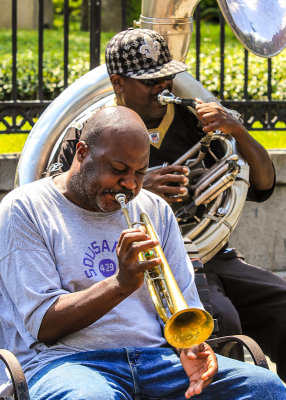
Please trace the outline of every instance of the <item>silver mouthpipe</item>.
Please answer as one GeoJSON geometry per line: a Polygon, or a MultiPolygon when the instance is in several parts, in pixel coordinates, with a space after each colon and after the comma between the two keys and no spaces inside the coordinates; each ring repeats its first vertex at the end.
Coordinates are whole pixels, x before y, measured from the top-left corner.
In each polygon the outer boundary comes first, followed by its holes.
{"type": "Polygon", "coordinates": [[[166,89],[162,91],[164,92],[159,93],[158,96],[158,101],[163,105],[170,103],[181,104],[183,100],[177,97],[168,90],[166,89]]]}
{"type": "Polygon", "coordinates": [[[115,200],[119,202],[120,205],[125,218],[127,223],[128,227],[132,229],[133,228],[133,224],[130,218],[125,202],[126,198],[125,194],[121,193],[119,193],[115,195],[115,200]]]}
{"type": "Polygon", "coordinates": [[[177,97],[167,89],[164,90],[164,91],[158,94],[158,100],[160,104],[165,105],[171,103],[180,105],[185,106],[190,106],[195,109],[197,104],[197,102],[193,99],[184,99],[177,97]]]}

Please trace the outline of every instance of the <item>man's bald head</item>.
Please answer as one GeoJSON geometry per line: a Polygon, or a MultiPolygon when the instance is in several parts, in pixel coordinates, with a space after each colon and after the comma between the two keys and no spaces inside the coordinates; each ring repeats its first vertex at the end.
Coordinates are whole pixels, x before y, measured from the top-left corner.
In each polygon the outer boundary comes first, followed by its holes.
{"type": "Polygon", "coordinates": [[[137,113],[123,106],[116,107],[104,107],[95,112],[84,124],[81,137],[76,147],[76,155],[64,181],[66,188],[65,194],[67,198],[83,208],[94,211],[114,211],[121,207],[115,199],[116,193],[124,193],[129,201],[139,193],[142,186],[144,176],[148,167],[150,146],[147,128],[137,113]]]}
{"type": "Polygon", "coordinates": [[[84,124],[80,140],[86,142],[92,152],[100,147],[102,142],[102,135],[109,135],[108,140],[120,140],[123,136],[129,138],[131,144],[133,141],[142,140],[149,149],[149,140],[147,128],[138,114],[131,109],[121,106],[111,106],[107,107],[103,107],[97,110],[92,117],[89,118],[84,124]]]}

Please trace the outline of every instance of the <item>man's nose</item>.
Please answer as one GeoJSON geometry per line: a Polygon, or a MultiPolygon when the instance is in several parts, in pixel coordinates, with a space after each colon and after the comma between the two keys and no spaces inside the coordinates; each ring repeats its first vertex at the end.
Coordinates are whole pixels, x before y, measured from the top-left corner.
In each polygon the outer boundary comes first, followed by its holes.
{"type": "Polygon", "coordinates": [[[130,190],[131,190],[135,189],[137,185],[135,181],[135,175],[130,172],[122,177],[120,182],[121,186],[122,186],[130,190]]]}

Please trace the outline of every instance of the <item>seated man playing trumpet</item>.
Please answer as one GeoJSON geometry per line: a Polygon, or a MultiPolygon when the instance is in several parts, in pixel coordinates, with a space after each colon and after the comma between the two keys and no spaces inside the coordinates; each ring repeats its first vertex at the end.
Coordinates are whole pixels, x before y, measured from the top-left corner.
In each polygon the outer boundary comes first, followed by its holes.
{"type": "MultiPolygon", "coordinates": [[[[204,135],[218,129],[226,135],[232,135],[240,152],[248,164],[250,173],[247,200],[258,202],[266,201],[272,195],[275,185],[275,172],[270,158],[266,150],[256,141],[251,136],[240,121],[215,102],[206,103],[198,102],[195,115],[186,108],[175,104],[162,105],[158,100],[158,96],[165,90],[172,92],[174,75],[187,70],[187,65],[171,58],[168,47],[163,37],[157,32],[145,29],[129,29],[115,35],[108,44],[106,50],[106,65],[115,95],[116,104],[131,108],[138,113],[148,128],[150,141],[150,152],[149,167],[156,167],[144,176],[143,188],[159,195],[174,207],[181,205],[183,196],[187,193],[187,184],[193,185],[193,173],[184,165],[171,165],[181,156],[198,144],[204,135]]],[[[204,264],[209,286],[211,302],[215,317],[219,323],[219,328],[221,336],[243,333],[254,338],[276,365],[278,374],[286,383],[286,357],[284,343],[286,332],[286,281],[270,271],[248,264],[241,253],[227,243],[204,264]],[[265,325],[265,320],[272,322],[265,325]]],[[[81,124],[69,128],[48,171],[48,175],[69,169],[75,152],[76,145],[81,135],[81,124]]],[[[208,153],[204,160],[207,166],[212,160],[208,153]]],[[[212,253],[214,249],[209,241],[208,252],[212,253]]],[[[218,230],[224,235],[222,225],[218,230]]],[[[219,155],[219,149],[214,148],[215,153],[219,155]]]]}
{"type": "Polygon", "coordinates": [[[161,263],[161,255],[139,260],[139,255],[160,244],[168,261],[177,284],[189,307],[203,310],[194,283],[194,271],[185,250],[177,222],[169,205],[157,195],[141,189],[149,158],[149,139],[147,130],[141,118],[132,110],[121,106],[102,108],[85,122],[71,167],[67,172],[22,186],[9,193],[0,204],[0,261],[2,304],[1,317],[8,347],[20,360],[28,382],[31,400],[41,399],[58,400],[170,399],[177,400],[187,398],[237,400],[248,398],[255,400],[285,400],[286,389],[276,374],[266,369],[216,355],[205,342],[187,348],[175,348],[169,345],[162,333],[160,322],[144,281],[144,274],[161,263]],[[141,212],[148,215],[158,239],[138,228],[126,228],[126,218],[138,222],[141,212]]]}

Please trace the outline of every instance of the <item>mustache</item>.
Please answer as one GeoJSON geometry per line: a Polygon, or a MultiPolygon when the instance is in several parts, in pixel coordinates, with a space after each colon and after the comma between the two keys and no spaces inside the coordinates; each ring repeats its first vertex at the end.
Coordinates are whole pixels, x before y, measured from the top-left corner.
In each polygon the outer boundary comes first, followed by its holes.
{"type": "Polygon", "coordinates": [[[103,196],[105,194],[111,194],[115,196],[117,194],[121,193],[125,195],[127,200],[130,201],[135,197],[134,192],[133,194],[132,190],[124,189],[126,190],[120,190],[106,189],[102,192],[103,196]]]}

